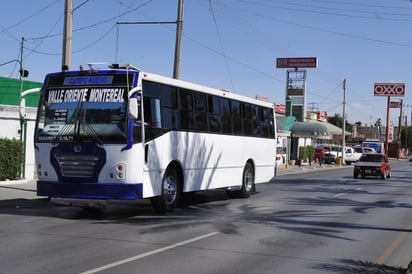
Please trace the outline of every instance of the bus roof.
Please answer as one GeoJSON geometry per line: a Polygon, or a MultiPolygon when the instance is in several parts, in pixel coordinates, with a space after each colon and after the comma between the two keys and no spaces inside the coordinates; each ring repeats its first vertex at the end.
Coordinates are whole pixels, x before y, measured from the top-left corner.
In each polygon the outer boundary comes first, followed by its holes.
{"type": "Polygon", "coordinates": [[[155,74],[146,72],[139,72],[142,73],[142,79],[171,85],[178,87],[190,89],[195,90],[214,95],[228,98],[244,102],[248,102],[266,107],[272,108],[275,106],[271,103],[265,102],[260,100],[237,94],[231,92],[227,90],[221,90],[189,82],[171,78],[155,74]]]}
{"type": "Polygon", "coordinates": [[[110,67],[106,69],[75,70],[66,71],[60,72],[50,73],[47,75],[57,75],[62,74],[73,75],[81,73],[85,73],[86,74],[93,71],[104,72],[108,73],[116,71],[116,72],[125,73],[137,73],[141,74],[141,79],[170,85],[182,88],[190,89],[195,90],[214,95],[228,98],[244,102],[246,102],[270,108],[274,108],[273,104],[249,97],[233,93],[227,90],[221,90],[197,84],[156,74],[140,71],[136,67],[128,66],[132,69],[126,69],[121,66],[118,68],[114,68],[110,67]]]}

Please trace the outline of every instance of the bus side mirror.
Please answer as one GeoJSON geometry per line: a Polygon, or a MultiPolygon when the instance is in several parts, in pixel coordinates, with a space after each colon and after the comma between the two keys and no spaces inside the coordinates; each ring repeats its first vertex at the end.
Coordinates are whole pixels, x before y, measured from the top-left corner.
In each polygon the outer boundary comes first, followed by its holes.
{"type": "Polygon", "coordinates": [[[138,119],[139,115],[138,111],[138,99],[137,99],[141,93],[141,89],[138,85],[137,87],[135,87],[128,92],[128,113],[130,118],[134,119],[138,119]]]}
{"type": "Polygon", "coordinates": [[[138,104],[136,96],[135,98],[130,98],[129,100],[128,109],[129,117],[133,119],[137,119],[138,117],[138,104]]]}

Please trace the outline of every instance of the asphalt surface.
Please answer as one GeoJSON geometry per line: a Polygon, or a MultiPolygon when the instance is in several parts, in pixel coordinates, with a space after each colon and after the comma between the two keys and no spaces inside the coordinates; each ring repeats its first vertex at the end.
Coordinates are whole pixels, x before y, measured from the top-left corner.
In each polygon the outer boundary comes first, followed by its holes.
{"type": "MultiPolygon", "coordinates": [[[[319,171],[334,169],[345,168],[345,169],[349,168],[353,168],[353,167],[349,165],[344,165],[326,164],[318,165],[320,164],[306,165],[308,164],[300,166],[296,165],[290,165],[286,166],[286,165],[277,166],[276,169],[276,176],[282,176],[290,174],[301,173],[319,171]]],[[[408,264],[408,268],[406,272],[406,274],[412,274],[412,261],[408,264]]],[[[407,159],[401,159],[398,161],[407,161],[407,159]]],[[[395,160],[397,159],[393,159],[391,160],[395,160]]]]}
{"type": "MultiPolygon", "coordinates": [[[[310,172],[319,172],[334,169],[342,169],[340,168],[348,169],[353,167],[345,165],[325,164],[320,165],[316,164],[310,165],[306,164],[301,166],[295,165],[281,165],[276,167],[275,172],[275,176],[287,176],[288,174],[292,174],[310,172]]],[[[35,180],[25,179],[21,179],[19,180],[12,180],[0,181],[0,186],[28,184],[30,188],[35,188],[35,180]]],[[[412,260],[408,266],[406,274],[412,274],[412,260]]]]}

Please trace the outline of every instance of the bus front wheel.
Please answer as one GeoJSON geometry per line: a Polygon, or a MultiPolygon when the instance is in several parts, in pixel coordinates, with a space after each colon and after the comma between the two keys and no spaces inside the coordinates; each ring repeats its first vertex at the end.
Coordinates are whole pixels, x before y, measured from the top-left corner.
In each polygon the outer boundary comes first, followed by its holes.
{"type": "Polygon", "coordinates": [[[161,194],[151,199],[151,203],[154,210],[160,213],[168,213],[173,211],[177,205],[179,199],[180,193],[180,188],[179,177],[177,171],[173,168],[168,168],[165,173],[162,181],[162,185],[161,194]]]}

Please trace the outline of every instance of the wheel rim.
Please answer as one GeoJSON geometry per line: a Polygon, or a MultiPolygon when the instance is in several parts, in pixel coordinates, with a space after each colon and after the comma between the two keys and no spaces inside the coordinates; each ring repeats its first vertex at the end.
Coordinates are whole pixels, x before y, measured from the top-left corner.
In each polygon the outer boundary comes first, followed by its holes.
{"type": "Polygon", "coordinates": [[[164,199],[167,204],[171,204],[175,201],[177,193],[176,188],[177,190],[176,183],[176,182],[173,176],[169,176],[165,178],[163,186],[163,195],[164,199]]]}
{"type": "Polygon", "coordinates": [[[253,187],[253,173],[251,168],[250,167],[246,169],[244,179],[244,183],[245,189],[248,193],[253,187]]]}

